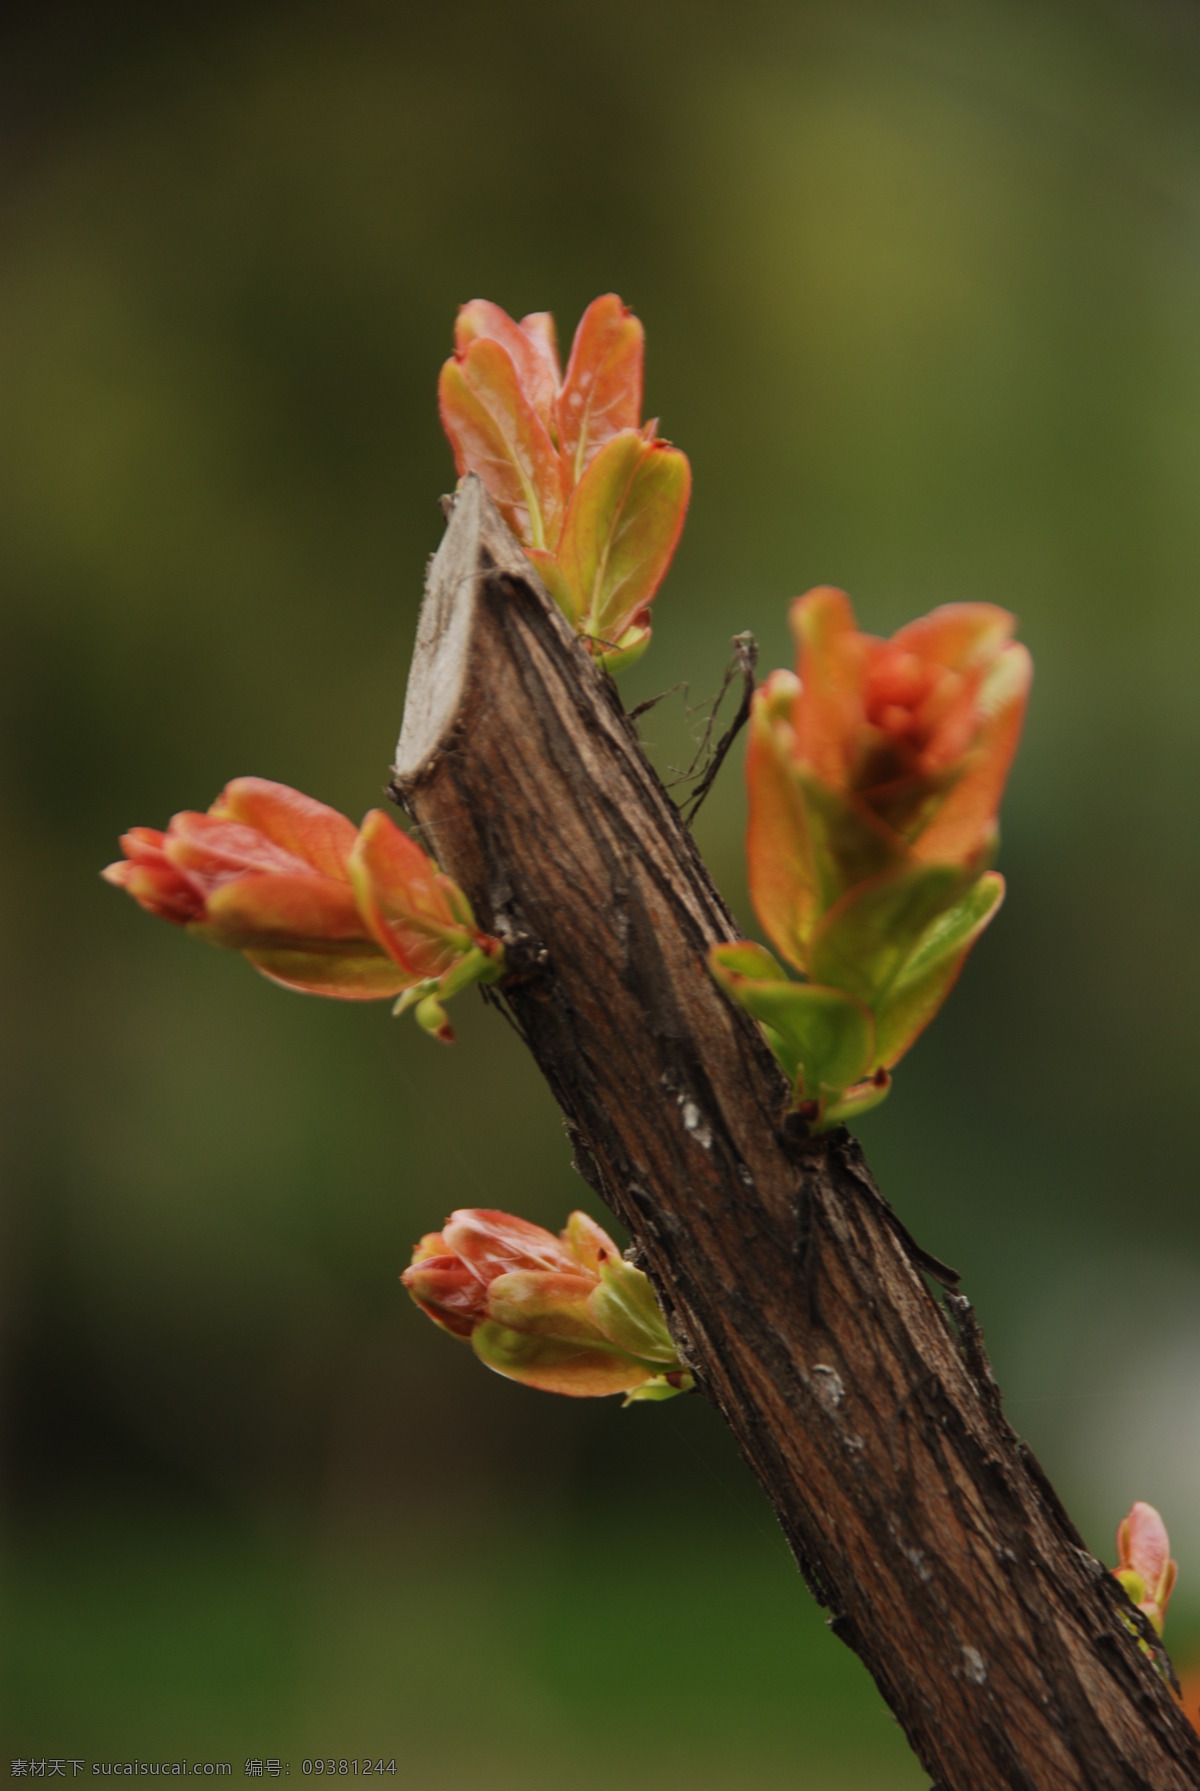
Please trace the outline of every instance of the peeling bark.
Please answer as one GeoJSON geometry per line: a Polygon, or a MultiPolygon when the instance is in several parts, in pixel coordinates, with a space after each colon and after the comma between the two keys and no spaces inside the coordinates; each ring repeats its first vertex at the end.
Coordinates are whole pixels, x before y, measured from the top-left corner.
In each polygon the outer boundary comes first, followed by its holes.
{"type": "Polygon", "coordinates": [[[740,936],[611,688],[549,599],[476,480],[466,480],[428,578],[393,786],[440,863],[466,889],[481,925],[504,939],[511,968],[503,998],[564,1112],[578,1168],[630,1232],[700,1386],[722,1411],[772,1501],[809,1586],[831,1613],[830,1628],[862,1657],[930,1775],[949,1791],[1192,1791],[1200,1785],[1200,1743],[1128,1626],[1134,1607],[1083,1544],[1037,1463],[1007,1424],[970,1302],[953,1290],[954,1276],[917,1247],[878,1192],[856,1142],[843,1131],[814,1140],[784,1114],[785,1084],[755,1025],[724,999],[705,968],[707,947],[740,936]],[[935,1298],[925,1274],[951,1289],[935,1298]]]}

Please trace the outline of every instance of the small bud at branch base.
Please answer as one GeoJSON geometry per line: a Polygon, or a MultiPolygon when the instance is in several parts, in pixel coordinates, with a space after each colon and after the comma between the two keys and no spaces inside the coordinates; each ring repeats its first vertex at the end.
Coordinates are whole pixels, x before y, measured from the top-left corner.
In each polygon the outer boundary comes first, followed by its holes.
{"type": "Polygon", "coordinates": [[[1167,1606],[1177,1578],[1177,1564],[1170,1556],[1170,1544],[1165,1524],[1156,1509],[1144,1501],[1137,1501],[1121,1522],[1117,1530],[1118,1562],[1113,1574],[1121,1583],[1130,1599],[1142,1612],[1161,1637],[1163,1631],[1167,1606]]]}
{"type": "Polygon", "coordinates": [[[540,1389],[582,1398],[624,1392],[627,1402],[660,1400],[690,1389],[693,1379],[680,1361],[647,1277],[623,1259],[610,1237],[585,1213],[576,1210],[559,1236],[507,1213],[486,1209],[462,1209],[452,1214],[441,1231],[421,1238],[401,1279],[417,1305],[444,1330],[469,1341],[482,1361],[501,1375],[540,1389]]]}

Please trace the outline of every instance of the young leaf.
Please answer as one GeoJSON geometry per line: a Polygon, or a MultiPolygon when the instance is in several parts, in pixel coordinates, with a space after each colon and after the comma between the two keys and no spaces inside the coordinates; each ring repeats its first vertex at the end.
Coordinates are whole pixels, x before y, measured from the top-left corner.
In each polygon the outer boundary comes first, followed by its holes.
{"type": "Polygon", "coordinates": [[[538,1335],[510,1329],[490,1319],[475,1326],[470,1339],[477,1358],[500,1375],[541,1390],[579,1397],[601,1396],[629,1391],[655,1378],[652,1369],[617,1353],[603,1343],[538,1335]]]}
{"type": "Polygon", "coordinates": [[[807,969],[807,938],[817,906],[819,893],[814,863],[812,835],[803,791],[790,755],[792,736],[788,719],[799,687],[792,673],[777,670],[754,696],[749,729],[746,765],[749,812],[746,845],[748,879],[753,905],[772,943],[797,970],[807,969]]]}
{"type": "Polygon", "coordinates": [[[470,951],[475,942],[474,920],[464,895],[411,838],[381,810],[371,810],[365,818],[348,865],[360,914],[372,937],[414,981],[443,976],[460,956],[470,951]]]}
{"type": "Polygon", "coordinates": [[[643,327],[615,294],[606,294],[589,305],[578,326],[557,406],[559,445],[567,468],[568,489],[577,483],[598,452],[622,430],[639,427],[641,409],[644,339],[643,327]]]}
{"type": "Polygon", "coordinates": [[[345,878],[347,861],[358,834],[352,823],[337,811],[289,787],[256,777],[239,777],[228,783],[208,811],[211,816],[255,828],[269,841],[298,856],[327,876],[345,878]]]}
{"type": "Polygon", "coordinates": [[[594,655],[611,674],[628,668],[639,660],[650,643],[652,631],[648,622],[630,624],[611,646],[603,645],[597,642],[593,644],[594,655]]]}
{"type": "Polygon", "coordinates": [[[854,743],[861,730],[863,713],[862,686],[864,651],[847,594],[835,588],[821,586],[792,602],[789,619],[798,650],[797,672],[803,688],[803,700],[797,708],[798,755],[824,782],[839,788],[845,785],[854,743]]]}
{"type": "Polygon", "coordinates": [[[577,632],[581,621],[577,595],[568,582],[556,554],[547,549],[539,549],[526,546],[527,557],[536,570],[548,593],[577,632]]]}
{"type": "Polygon", "coordinates": [[[473,341],[489,339],[499,344],[512,361],[519,384],[543,426],[552,437],[557,429],[555,405],[560,380],[552,317],[547,313],[532,314],[518,323],[499,306],[489,301],[476,299],[460,308],[455,325],[456,355],[463,356],[473,341]]]}
{"type": "Polygon", "coordinates": [[[589,1308],[593,1320],[606,1337],[619,1348],[638,1358],[664,1364],[678,1364],[677,1353],[666,1327],[651,1284],[644,1273],[619,1257],[600,1265],[600,1285],[590,1295],[589,1308]]]}
{"type": "Polygon", "coordinates": [[[315,875],[251,872],[219,885],[208,898],[204,919],[193,930],[222,944],[240,950],[275,949],[343,953],[348,949],[362,952],[366,944],[363,924],[350,883],[315,875]]]}
{"type": "Polygon", "coordinates": [[[874,1009],[913,954],[937,916],[951,906],[963,887],[964,873],[955,865],[907,865],[872,878],[850,890],[824,918],[811,939],[810,972],[816,981],[846,990],[874,1009]]]}
{"type": "Polygon", "coordinates": [[[847,993],[815,984],[744,977],[728,971],[716,956],[717,947],[709,956],[710,970],[731,998],[766,1026],[773,1047],[790,1074],[801,1072],[805,1098],[819,1099],[824,1091],[840,1093],[869,1073],[875,1042],[874,1020],[868,1009],[847,993]]]}
{"type": "Polygon", "coordinates": [[[492,1280],[488,1290],[488,1315],[499,1324],[528,1334],[603,1343],[605,1339],[591,1315],[588,1303],[596,1284],[593,1276],[582,1273],[516,1268],[492,1280]]]}
{"type": "Polygon", "coordinates": [[[979,689],[978,703],[981,719],[978,740],[964,761],[962,774],[939,811],[913,848],[926,861],[965,859],[987,854],[994,839],[996,813],[1021,732],[1032,675],[1032,659],[1021,643],[1011,643],[988,671],[979,689]]]}
{"type": "Polygon", "coordinates": [[[561,467],[550,436],[523,392],[511,357],[499,343],[485,336],[472,340],[463,354],[444,363],[439,382],[439,404],[443,425],[454,449],[458,474],[477,473],[508,524],[524,545],[539,548],[556,546],[562,522],[561,467]]]}
{"type": "MultiPolygon", "coordinates": [[[[718,967],[729,977],[750,978],[758,980],[788,982],[786,973],[773,956],[765,947],[749,941],[740,941],[715,946],[710,949],[710,959],[715,975],[718,967]]],[[[726,986],[724,977],[717,978],[726,986]]]]}
{"type": "Polygon", "coordinates": [[[821,910],[831,907],[845,891],[894,867],[906,857],[904,842],[852,794],[833,787],[801,766],[795,772],[803,794],[821,910]]]}
{"type": "Polygon", "coordinates": [[[403,975],[391,959],[380,953],[368,955],[367,951],[346,954],[294,949],[255,949],[245,951],[246,961],[268,979],[293,990],[346,1000],[372,1000],[393,997],[403,985],[403,975]]]}
{"type": "Polygon", "coordinates": [[[615,644],[650,602],[666,572],[681,531],[690,489],[690,470],[685,455],[663,442],[647,442],[637,430],[629,429],[614,437],[592,462],[571,497],[558,550],[559,565],[576,602],[581,630],[596,640],[615,644]]]}
{"type": "Polygon", "coordinates": [[[876,1062],[889,1068],[905,1053],[939,1009],[958,976],[969,949],[993,917],[1004,896],[1004,880],[998,873],[990,872],[979,878],[959,901],[933,923],[876,1010],[876,1062]]]}

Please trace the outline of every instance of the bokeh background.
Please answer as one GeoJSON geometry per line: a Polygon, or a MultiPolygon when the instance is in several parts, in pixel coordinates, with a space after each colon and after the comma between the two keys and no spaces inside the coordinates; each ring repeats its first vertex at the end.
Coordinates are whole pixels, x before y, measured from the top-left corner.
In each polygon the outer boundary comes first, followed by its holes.
{"type": "MultiPolygon", "coordinates": [[[[582,1203],[554,1105],[499,1017],[467,998],[448,1052],[386,1012],[294,997],[149,918],[96,878],[124,827],[206,804],[235,773],[293,782],[357,817],[381,799],[425,568],[452,473],[433,398],[457,303],[477,294],[572,324],[594,294],[616,288],[648,326],[648,409],[693,459],[694,507],[629,702],[686,679],[642,724],[660,766],[681,765],[738,629],[758,634],[765,667],[787,661],[786,600],[819,580],[842,583],[877,632],[951,598],[1012,606],[1039,665],[1034,705],[1004,816],[1009,905],[863,1138],[886,1192],[921,1240],[959,1267],[983,1317],[1009,1410],[1100,1554],[1135,1496],[1165,1511],[1182,1569],[1168,1635],[1181,1662],[1200,1654],[1200,1212],[1196,1184],[1200,713],[1200,19],[1189,4],[680,1],[241,5],[32,8],[3,57],[0,319],[6,1014],[4,1757],[219,1759],[384,1756],[407,1786],[914,1789],[926,1783],[859,1664],[827,1634],[751,1476],[699,1397],[656,1409],[553,1400],[497,1380],[418,1317],[395,1283],[414,1238],[459,1204],[506,1205],[553,1226],[582,1203]]],[[[732,763],[698,824],[717,879],[746,923],[741,777],[732,763]]]]}

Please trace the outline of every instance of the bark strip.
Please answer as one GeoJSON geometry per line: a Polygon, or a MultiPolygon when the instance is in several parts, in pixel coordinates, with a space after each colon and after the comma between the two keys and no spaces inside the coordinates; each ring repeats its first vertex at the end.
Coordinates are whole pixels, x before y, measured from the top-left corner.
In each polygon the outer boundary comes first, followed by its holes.
{"type": "Polygon", "coordinates": [[[549,599],[476,480],[466,480],[428,575],[393,789],[442,865],[466,889],[481,925],[505,940],[512,968],[502,993],[565,1114],[579,1169],[630,1232],[703,1389],[722,1411],[771,1499],[809,1585],[831,1613],[830,1627],[862,1657],[933,1780],[955,1791],[1198,1791],[1200,1743],[1127,1625],[1133,1611],[1115,1581],[1086,1550],[1037,1464],[1006,1422],[969,1301],[934,1298],[921,1273],[932,1266],[881,1199],[856,1143],[844,1131],[813,1141],[783,1115],[786,1089],[757,1028],[722,997],[704,965],[708,945],[740,936],[611,688],[549,599]]]}

